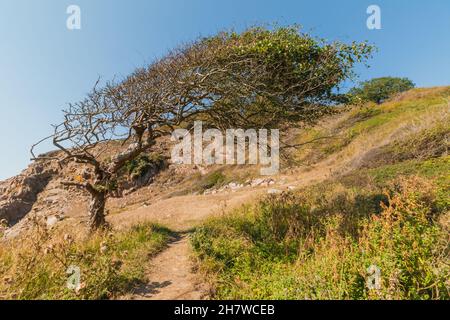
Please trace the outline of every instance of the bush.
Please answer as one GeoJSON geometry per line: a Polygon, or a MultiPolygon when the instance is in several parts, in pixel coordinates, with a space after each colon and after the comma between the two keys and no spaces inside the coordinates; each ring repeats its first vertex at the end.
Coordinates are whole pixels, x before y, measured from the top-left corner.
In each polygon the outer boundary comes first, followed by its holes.
{"type": "Polygon", "coordinates": [[[137,158],[127,162],[125,166],[125,170],[128,175],[131,179],[135,179],[139,178],[143,176],[152,168],[160,168],[164,167],[165,163],[165,159],[161,155],[157,154],[152,154],[148,155],[144,154],[137,157],[137,158]]]}
{"type": "Polygon", "coordinates": [[[193,187],[192,186],[192,191],[202,192],[206,190],[210,189],[214,187],[219,187],[224,184],[227,180],[227,178],[222,171],[218,170],[217,170],[200,177],[196,180],[193,187]]]}
{"type": "Polygon", "coordinates": [[[406,78],[382,77],[384,78],[378,78],[363,82],[358,88],[355,88],[350,91],[351,95],[357,96],[364,100],[374,102],[380,104],[389,98],[393,95],[399,93],[409,90],[415,87],[415,84],[410,80],[406,78]]]}
{"type": "Polygon", "coordinates": [[[438,222],[445,213],[448,220],[446,208],[438,207],[435,185],[425,180],[412,177],[407,179],[398,179],[382,190],[374,188],[363,190],[347,189],[336,183],[319,185],[297,194],[285,194],[269,197],[253,208],[246,208],[225,218],[215,218],[198,229],[192,237],[193,247],[204,270],[211,275],[215,285],[217,298],[234,299],[448,299],[450,295],[446,282],[450,274],[448,263],[449,251],[446,227],[438,222]],[[367,267],[374,265],[381,269],[381,290],[369,290],[366,285],[367,267]]]}

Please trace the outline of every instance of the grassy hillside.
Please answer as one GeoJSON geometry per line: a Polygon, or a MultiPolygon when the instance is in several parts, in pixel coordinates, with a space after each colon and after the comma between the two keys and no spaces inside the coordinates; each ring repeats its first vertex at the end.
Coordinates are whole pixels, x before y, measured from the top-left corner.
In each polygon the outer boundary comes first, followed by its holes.
{"type": "Polygon", "coordinates": [[[214,289],[214,297],[229,299],[450,299],[450,277],[449,256],[450,159],[448,155],[450,128],[449,110],[450,88],[414,89],[380,106],[370,105],[354,109],[297,137],[297,143],[315,141],[296,154],[297,161],[333,170],[334,174],[329,180],[300,190],[267,197],[254,206],[246,206],[228,216],[211,219],[198,228],[191,240],[200,267],[209,277],[214,289]],[[368,269],[373,264],[381,270],[381,288],[374,290],[367,287],[368,269]]]}
{"type": "MultiPolygon", "coordinates": [[[[273,177],[273,184],[265,186],[247,185],[238,190],[225,190],[213,195],[203,192],[212,188],[218,189],[229,183],[244,183],[258,176],[257,168],[248,166],[213,166],[206,168],[163,166],[150,184],[137,183],[151,167],[153,156],[142,157],[128,166],[124,176],[137,177],[137,182],[131,185],[136,191],[110,202],[108,219],[113,229],[90,237],[82,233],[87,201],[76,202],[77,194],[64,193],[58,180],[52,181],[50,189],[38,195],[41,199],[35,211],[40,214],[56,206],[50,195],[58,194],[61,200],[71,199],[68,216],[55,226],[48,225],[48,216],[29,215],[24,233],[0,242],[0,299],[97,299],[121,297],[152,281],[148,271],[153,262],[152,257],[166,248],[175,235],[167,229],[149,222],[159,221],[178,231],[190,230],[200,224],[190,238],[198,269],[211,284],[212,298],[247,299],[449,299],[450,158],[448,154],[450,131],[450,88],[413,89],[381,105],[366,105],[352,108],[329,118],[316,127],[289,134],[289,143],[303,145],[287,154],[291,167],[284,166],[279,176],[273,177]],[[67,270],[72,264],[81,268],[81,286],[77,290],[67,289],[67,270]],[[381,289],[372,291],[367,288],[368,268],[373,264],[381,270],[381,289]],[[289,190],[296,186],[303,188],[267,196],[255,203],[249,204],[271,188],[289,190]],[[244,207],[228,212],[244,203],[244,207]]],[[[192,269],[186,252],[184,260],[187,279],[174,278],[173,286],[196,288],[189,274],[192,269]]],[[[177,254],[167,258],[166,265],[181,264],[179,251],[173,250],[177,254]]],[[[72,170],[66,174],[78,174],[80,170],[72,170]]]]}
{"type": "Polygon", "coordinates": [[[306,145],[297,152],[296,157],[300,163],[312,165],[324,160],[330,161],[352,159],[350,169],[362,164],[376,166],[380,165],[380,159],[386,155],[384,163],[397,162],[406,158],[419,158],[424,159],[446,151],[449,147],[450,99],[450,87],[440,87],[425,89],[415,89],[402,94],[391,100],[381,105],[369,104],[359,107],[355,107],[338,117],[331,118],[328,122],[308,130],[297,137],[296,143],[306,143],[306,145]],[[428,146],[429,142],[435,143],[433,146],[428,146]],[[403,143],[406,139],[410,143],[403,143]],[[419,156],[420,152],[425,153],[419,156]]]}

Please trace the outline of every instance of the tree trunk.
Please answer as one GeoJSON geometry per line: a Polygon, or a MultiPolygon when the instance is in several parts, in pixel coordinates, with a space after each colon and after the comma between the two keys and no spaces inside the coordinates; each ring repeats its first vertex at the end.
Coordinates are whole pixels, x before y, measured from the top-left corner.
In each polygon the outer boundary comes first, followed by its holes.
{"type": "Polygon", "coordinates": [[[106,192],[97,192],[95,193],[91,193],[91,201],[89,207],[89,212],[90,216],[89,223],[90,230],[93,231],[106,226],[105,216],[106,192]]]}

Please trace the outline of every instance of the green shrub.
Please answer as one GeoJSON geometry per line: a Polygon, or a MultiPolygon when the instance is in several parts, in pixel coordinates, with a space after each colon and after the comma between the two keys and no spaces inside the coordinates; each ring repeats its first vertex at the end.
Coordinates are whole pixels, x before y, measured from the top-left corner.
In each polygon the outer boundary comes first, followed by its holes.
{"type": "Polygon", "coordinates": [[[361,83],[360,87],[352,89],[350,92],[351,95],[357,96],[365,100],[371,101],[379,104],[381,103],[395,94],[403,92],[414,88],[415,87],[414,83],[410,80],[406,78],[383,77],[374,79],[361,83]]]}
{"type": "Polygon", "coordinates": [[[315,186],[296,194],[285,194],[269,197],[253,208],[246,208],[227,217],[212,219],[197,230],[192,237],[193,247],[205,272],[211,275],[214,282],[217,298],[234,299],[449,299],[447,280],[449,276],[447,230],[438,222],[445,212],[438,205],[435,185],[425,180],[413,177],[408,179],[398,179],[386,187],[384,191],[375,187],[367,189],[348,189],[336,183],[315,186]],[[373,264],[381,269],[381,290],[369,290],[366,285],[367,268],[373,264]]]}
{"type": "Polygon", "coordinates": [[[135,179],[144,176],[151,168],[155,167],[159,168],[163,167],[165,163],[165,159],[160,155],[155,153],[150,155],[146,154],[141,155],[135,159],[128,161],[125,166],[125,170],[127,174],[132,178],[130,179],[135,179]]]}
{"type": "Polygon", "coordinates": [[[213,172],[208,174],[204,176],[200,179],[198,187],[202,191],[215,187],[219,186],[225,182],[226,178],[224,174],[220,171],[215,171],[213,172]]]}

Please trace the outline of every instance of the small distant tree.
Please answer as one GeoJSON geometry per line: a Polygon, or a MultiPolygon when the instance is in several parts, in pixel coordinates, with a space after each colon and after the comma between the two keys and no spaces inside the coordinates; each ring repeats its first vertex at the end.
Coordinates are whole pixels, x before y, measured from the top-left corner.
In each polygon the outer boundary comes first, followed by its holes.
{"type": "Polygon", "coordinates": [[[351,95],[357,96],[366,101],[371,101],[380,104],[386,100],[394,95],[411,89],[415,87],[415,85],[410,79],[406,78],[383,77],[381,78],[377,78],[367,81],[361,83],[359,87],[352,89],[350,92],[351,95]]]}
{"type": "Polygon", "coordinates": [[[373,49],[365,43],[353,43],[349,45],[337,42],[325,43],[299,31],[297,27],[279,28],[272,29],[252,28],[241,33],[223,32],[176,49],[147,67],[139,69],[122,81],[116,83],[110,82],[102,87],[96,84],[90,94],[82,101],[70,105],[64,112],[64,121],[56,126],[51,138],[55,146],[62,151],[57,157],[62,166],[72,161],[85,164],[93,168],[94,176],[86,181],[65,181],[66,185],[85,189],[90,195],[90,228],[94,230],[105,225],[104,211],[107,198],[115,194],[119,174],[124,166],[152,147],[158,137],[169,135],[175,127],[186,124],[199,117],[209,125],[221,129],[236,127],[243,128],[272,128],[290,124],[313,123],[333,110],[332,106],[340,101],[340,95],[336,93],[340,83],[352,77],[354,63],[367,61],[373,49]],[[111,150],[110,145],[121,141],[124,150],[110,157],[104,157],[105,150],[111,150]]]}

